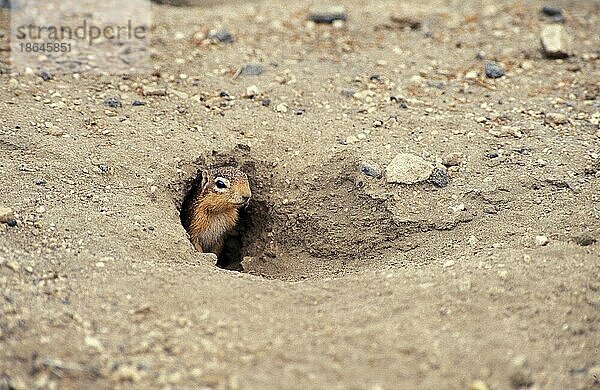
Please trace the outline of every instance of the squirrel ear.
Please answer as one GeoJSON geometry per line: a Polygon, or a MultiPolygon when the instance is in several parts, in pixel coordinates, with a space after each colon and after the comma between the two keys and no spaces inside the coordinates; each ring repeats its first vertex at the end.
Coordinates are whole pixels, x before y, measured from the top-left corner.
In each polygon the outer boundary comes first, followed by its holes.
{"type": "Polygon", "coordinates": [[[208,184],[209,179],[209,175],[207,170],[203,170],[201,173],[201,179],[200,186],[203,191],[208,184]]]}

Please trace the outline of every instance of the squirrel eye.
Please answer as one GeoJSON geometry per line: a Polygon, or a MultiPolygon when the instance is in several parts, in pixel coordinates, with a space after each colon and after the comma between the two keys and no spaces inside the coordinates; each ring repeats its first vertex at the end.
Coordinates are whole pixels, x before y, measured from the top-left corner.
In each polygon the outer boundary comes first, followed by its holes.
{"type": "Polygon", "coordinates": [[[220,189],[223,189],[227,187],[226,183],[222,180],[217,180],[215,183],[216,187],[220,189]]]}

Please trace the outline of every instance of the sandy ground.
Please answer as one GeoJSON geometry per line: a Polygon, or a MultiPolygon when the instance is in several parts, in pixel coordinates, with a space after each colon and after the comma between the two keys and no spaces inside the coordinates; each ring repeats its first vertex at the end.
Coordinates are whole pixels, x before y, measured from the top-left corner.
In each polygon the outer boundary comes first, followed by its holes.
{"type": "Polygon", "coordinates": [[[547,60],[540,51],[539,30],[549,20],[540,13],[541,2],[428,1],[411,4],[347,1],[348,21],[343,26],[313,25],[306,20],[309,5],[275,0],[184,8],[155,5],[152,58],[156,73],[129,76],[57,75],[51,80],[5,70],[0,76],[0,206],[13,209],[18,226],[0,225],[0,388],[302,388],[385,389],[404,388],[577,389],[600,388],[600,99],[600,2],[562,1],[573,56],[563,60],[547,60]],[[255,196],[238,232],[243,272],[219,269],[212,255],[195,253],[180,222],[179,207],[198,168],[215,161],[231,161],[247,169],[255,196]],[[360,172],[366,161],[383,171],[397,153],[410,153],[447,168],[449,184],[440,188],[428,182],[407,185],[395,184],[360,172]],[[234,43],[202,44],[202,34],[223,25],[236,37],[234,43]],[[497,79],[486,78],[483,69],[486,60],[501,62],[507,75],[497,79]],[[395,14],[421,21],[419,28],[401,28],[389,20],[395,14]],[[249,63],[263,66],[260,76],[235,76],[238,69],[249,63]],[[167,88],[167,96],[143,96],[144,88],[167,88]],[[123,107],[106,107],[106,97],[118,98],[123,107]]]}

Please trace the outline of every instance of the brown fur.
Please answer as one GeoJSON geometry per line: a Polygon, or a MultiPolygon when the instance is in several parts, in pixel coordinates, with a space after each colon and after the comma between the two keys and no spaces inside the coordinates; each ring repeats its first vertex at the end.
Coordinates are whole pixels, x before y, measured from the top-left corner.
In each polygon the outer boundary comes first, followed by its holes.
{"type": "Polygon", "coordinates": [[[237,168],[225,167],[204,171],[201,184],[193,195],[187,211],[188,218],[186,222],[191,241],[197,251],[215,253],[218,257],[222,250],[226,236],[236,225],[238,218],[239,208],[247,204],[250,198],[251,193],[247,176],[237,168]],[[229,186],[225,189],[218,189],[215,184],[215,179],[219,177],[228,180],[229,186]]]}

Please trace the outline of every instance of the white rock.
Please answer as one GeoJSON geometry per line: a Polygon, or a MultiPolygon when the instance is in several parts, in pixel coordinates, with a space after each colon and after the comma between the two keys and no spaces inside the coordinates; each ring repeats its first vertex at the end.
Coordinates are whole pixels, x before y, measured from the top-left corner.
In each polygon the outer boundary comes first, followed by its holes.
{"type": "Polygon", "coordinates": [[[464,204],[462,203],[459,204],[454,206],[449,206],[450,209],[454,212],[458,212],[466,210],[466,208],[464,204]]]}
{"type": "Polygon", "coordinates": [[[394,157],[394,158],[386,168],[386,177],[388,183],[413,184],[426,180],[430,177],[434,169],[434,165],[415,155],[408,153],[400,153],[394,157]]]}
{"type": "Polygon", "coordinates": [[[165,87],[160,87],[144,86],[142,91],[144,96],[166,96],[167,94],[167,88],[165,87]]]}
{"type": "Polygon", "coordinates": [[[359,140],[356,136],[352,135],[351,135],[346,138],[346,143],[349,144],[353,144],[359,141],[359,140]]]}
{"type": "Polygon", "coordinates": [[[453,260],[447,260],[443,265],[444,268],[448,268],[453,266],[455,263],[455,261],[453,260]]]}
{"type": "Polygon", "coordinates": [[[544,246],[548,244],[549,243],[549,239],[547,236],[543,235],[539,235],[535,237],[535,242],[537,246],[544,246]]]}
{"type": "Polygon", "coordinates": [[[283,103],[281,103],[277,105],[275,109],[276,111],[277,112],[282,113],[286,113],[288,111],[288,107],[283,103]]]}
{"type": "Polygon", "coordinates": [[[246,88],[246,96],[249,97],[255,96],[259,94],[259,90],[257,86],[256,85],[252,85],[246,88]]]}
{"type": "Polygon", "coordinates": [[[545,117],[545,122],[549,124],[565,124],[569,122],[568,118],[566,115],[558,113],[547,113],[545,117]]]}
{"type": "Polygon", "coordinates": [[[103,350],[102,349],[102,345],[100,341],[96,338],[91,336],[86,336],[84,340],[86,346],[93,348],[99,351],[103,350]]]}
{"type": "Polygon", "coordinates": [[[551,24],[543,26],[541,33],[541,44],[546,57],[555,59],[558,58],[565,58],[569,56],[567,33],[563,25],[559,24],[551,24]]]}

